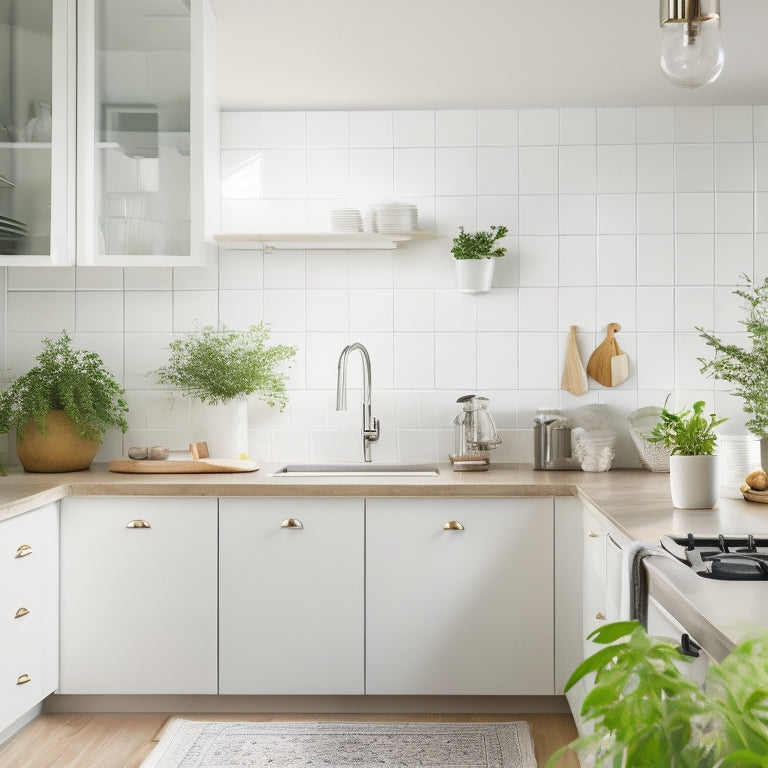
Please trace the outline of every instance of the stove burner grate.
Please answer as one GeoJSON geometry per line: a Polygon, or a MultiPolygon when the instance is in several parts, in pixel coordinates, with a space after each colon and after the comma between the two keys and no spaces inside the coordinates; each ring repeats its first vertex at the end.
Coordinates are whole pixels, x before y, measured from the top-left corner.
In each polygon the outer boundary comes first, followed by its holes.
{"type": "Polygon", "coordinates": [[[662,536],[661,543],[664,548],[680,560],[690,565],[697,574],[705,578],[724,580],[768,580],[768,536],[756,536],[752,534],[741,536],[695,536],[689,533],[686,537],[662,536]]]}

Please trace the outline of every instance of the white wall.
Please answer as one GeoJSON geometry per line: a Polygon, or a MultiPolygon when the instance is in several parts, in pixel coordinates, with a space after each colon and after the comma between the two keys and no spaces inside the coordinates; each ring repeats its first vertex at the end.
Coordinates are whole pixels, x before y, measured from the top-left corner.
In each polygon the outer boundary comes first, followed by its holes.
{"type": "MultiPolygon", "coordinates": [[[[222,218],[224,231],[324,231],[333,205],[366,206],[390,198],[418,203],[422,228],[437,231],[438,239],[389,251],[225,251],[214,269],[7,269],[7,358],[14,373],[22,373],[33,361],[41,338],[68,328],[82,345],[98,350],[128,388],[131,430],[123,445],[169,444],[175,449],[202,438],[198,406],[177,399],[171,409],[167,395],[153,387],[145,373],[163,363],[172,333],[191,329],[196,321],[238,328],[263,319],[272,324],[274,341],[295,344],[301,351],[291,372],[289,408],[282,415],[254,402],[251,408],[251,453],[261,461],[360,459],[358,394],[351,394],[348,413],[334,411],[336,364],[343,345],[358,339],[371,350],[375,413],[382,421],[382,439],[373,448],[374,460],[447,460],[456,397],[472,391],[486,395],[505,443],[494,454],[499,461],[532,461],[531,420],[537,406],[606,403],[621,437],[617,465],[638,466],[624,423],[627,414],[639,406],[660,404],[671,390],[680,406],[702,397],[729,417],[728,432],[743,432],[739,402],[699,375],[697,357],[708,353],[694,328],[699,325],[738,338],[740,313],[732,291],[743,272],[761,281],[768,275],[768,106],[332,112],[229,112],[222,115],[222,218]],[[559,388],[567,331],[576,323],[584,362],[614,320],[623,326],[617,340],[630,357],[631,379],[613,390],[591,382],[589,394],[577,399],[559,388]],[[460,224],[470,230],[506,223],[508,254],[498,265],[494,290],[478,297],[459,294],[455,288],[449,240],[460,224]]],[[[111,435],[100,458],[121,454],[120,435],[111,435]]]]}

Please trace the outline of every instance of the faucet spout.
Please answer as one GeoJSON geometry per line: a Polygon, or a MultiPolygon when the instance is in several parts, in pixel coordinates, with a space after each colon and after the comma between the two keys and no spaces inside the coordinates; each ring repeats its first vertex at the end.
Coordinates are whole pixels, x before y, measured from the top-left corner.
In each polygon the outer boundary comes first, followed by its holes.
{"type": "Polygon", "coordinates": [[[377,441],[379,437],[379,420],[373,417],[371,411],[371,373],[370,356],[364,345],[354,342],[343,349],[338,362],[337,381],[337,399],[336,410],[346,410],[347,406],[346,398],[347,390],[346,378],[347,372],[347,362],[349,353],[355,350],[360,350],[363,369],[362,418],[362,443],[364,462],[371,462],[371,443],[377,441]]]}

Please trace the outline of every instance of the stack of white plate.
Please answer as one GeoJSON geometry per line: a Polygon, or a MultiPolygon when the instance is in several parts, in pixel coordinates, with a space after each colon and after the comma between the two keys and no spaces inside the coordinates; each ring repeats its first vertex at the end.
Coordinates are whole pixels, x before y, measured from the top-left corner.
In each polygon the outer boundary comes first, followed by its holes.
{"type": "Polygon", "coordinates": [[[15,254],[20,252],[22,245],[28,233],[27,227],[23,222],[4,216],[0,216],[0,253],[7,254],[15,254]]]}
{"type": "Polygon", "coordinates": [[[361,232],[363,228],[361,214],[359,209],[351,208],[336,208],[331,211],[331,231],[336,232],[361,232]]]}
{"type": "Polygon", "coordinates": [[[414,231],[418,229],[418,210],[417,205],[393,203],[385,203],[373,206],[375,231],[385,233],[392,233],[414,231]]]}

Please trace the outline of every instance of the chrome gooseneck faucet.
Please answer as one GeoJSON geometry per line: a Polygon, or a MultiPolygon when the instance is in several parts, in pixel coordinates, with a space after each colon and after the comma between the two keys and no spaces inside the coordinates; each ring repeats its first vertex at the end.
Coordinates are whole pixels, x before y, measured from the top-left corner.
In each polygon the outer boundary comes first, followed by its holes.
{"type": "Polygon", "coordinates": [[[349,353],[356,349],[360,351],[363,365],[363,385],[362,402],[363,414],[362,435],[364,462],[371,462],[371,443],[377,441],[379,437],[379,420],[371,415],[371,373],[370,358],[367,350],[362,344],[355,342],[345,347],[340,356],[338,364],[337,385],[337,397],[336,410],[346,410],[347,406],[346,400],[347,388],[346,384],[347,360],[349,353]]]}

